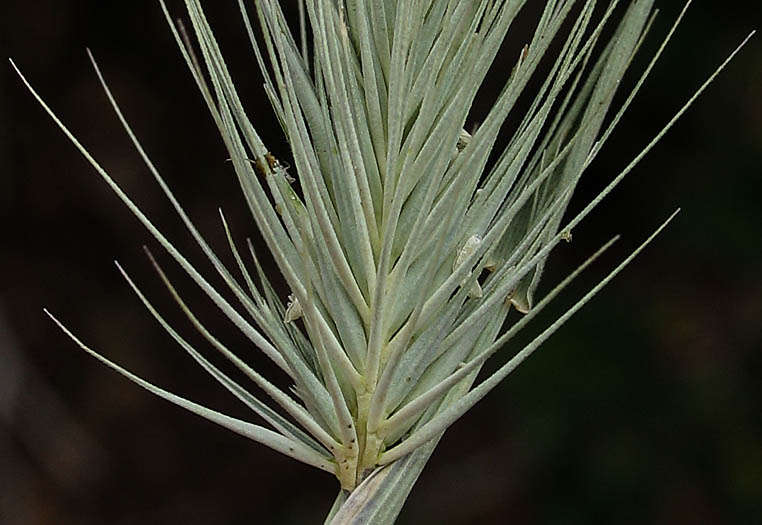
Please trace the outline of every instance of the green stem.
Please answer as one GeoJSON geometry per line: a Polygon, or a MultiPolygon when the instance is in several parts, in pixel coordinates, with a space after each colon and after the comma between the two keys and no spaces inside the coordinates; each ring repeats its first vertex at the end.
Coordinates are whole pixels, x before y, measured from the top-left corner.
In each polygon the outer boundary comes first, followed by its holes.
{"type": "Polygon", "coordinates": [[[326,525],[389,525],[394,523],[416,481],[441,438],[440,434],[411,453],[388,465],[377,469],[369,476],[349,495],[343,490],[337,498],[325,522],[326,525]]]}

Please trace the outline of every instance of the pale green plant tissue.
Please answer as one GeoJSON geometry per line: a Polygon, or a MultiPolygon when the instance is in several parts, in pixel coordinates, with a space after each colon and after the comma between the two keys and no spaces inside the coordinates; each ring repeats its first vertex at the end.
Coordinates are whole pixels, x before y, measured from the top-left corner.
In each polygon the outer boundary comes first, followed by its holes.
{"type": "Polygon", "coordinates": [[[675,215],[571,307],[487,377],[477,380],[482,365],[510,342],[572,280],[614,242],[614,238],[539,300],[534,299],[547,257],[650,150],[749,39],[744,40],[654,138],[583,210],[570,218],[564,213],[582,174],[598,154],[653,67],[687,9],[689,2],[622,102],[611,103],[654,17],[652,0],[626,2],[606,4],[601,11],[594,1],[547,0],[530,41],[515,53],[499,95],[477,129],[465,130],[475,98],[527,0],[300,0],[298,32],[294,35],[277,0],[238,1],[270,102],[291,148],[290,168],[271,154],[247,115],[199,0],[185,0],[199,55],[181,25],[175,24],[162,0],[165,17],[222,138],[257,227],[292,294],[279,298],[251,248],[240,251],[221,213],[237,276],[218,258],[184,212],[131,129],[93,59],[93,64],[113,107],[148,168],[239,304],[235,306],[203,277],[124,192],[25,81],[31,92],[127,207],[238,329],[282,371],[283,377],[268,379],[225,347],[192,312],[149,252],[149,257],[178,305],[210,344],[234,364],[259,390],[254,392],[225,374],[169,325],[119,265],[119,269],[142,302],[173,339],[211,375],[262,419],[266,426],[236,419],[175,395],[140,378],[89,348],[50,314],[54,321],[85,351],[154,394],[281,453],[336,476],[341,489],[326,523],[393,523],[443,432],[499,383],[629,263],[675,215]],[[524,115],[513,114],[521,97],[531,100],[524,115]],[[247,10],[253,11],[262,31],[257,37],[247,10]],[[504,125],[509,115],[520,124],[507,131],[504,125]],[[506,147],[496,145],[500,133],[509,133],[506,147]],[[285,378],[293,386],[288,391],[275,386],[285,378]]]}

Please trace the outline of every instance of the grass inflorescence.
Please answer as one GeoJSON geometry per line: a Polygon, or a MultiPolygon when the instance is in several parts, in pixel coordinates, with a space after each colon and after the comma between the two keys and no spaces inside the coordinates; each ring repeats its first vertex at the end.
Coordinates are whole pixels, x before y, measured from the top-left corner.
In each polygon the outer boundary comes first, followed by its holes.
{"type": "Polygon", "coordinates": [[[513,64],[496,63],[496,57],[527,0],[299,0],[299,23],[294,35],[277,0],[238,1],[268,99],[291,148],[290,160],[275,159],[247,115],[199,0],[185,0],[196,44],[160,1],[161,7],[181,53],[219,131],[256,226],[289,289],[288,297],[278,296],[251,243],[241,250],[221,213],[222,227],[236,265],[231,271],[214,252],[177,201],[125,118],[91,54],[93,65],[114,110],[150,172],[237,301],[237,307],[204,278],[125,193],[23,78],[35,97],[107,183],[161,245],[256,348],[277,366],[293,387],[286,392],[230,350],[193,313],[150,252],[151,262],[177,303],[203,337],[247,378],[245,385],[227,375],[170,326],[120,265],[118,269],[157,322],[196,362],[262,419],[266,426],[233,418],[168,392],[140,378],[92,350],[49,313],[65,333],[95,358],[158,396],[302,462],[336,475],[343,489],[330,515],[339,523],[365,512],[379,523],[393,519],[441,434],[498,384],[631,261],[664,225],[569,309],[489,375],[476,381],[483,364],[494,356],[615,239],[538,300],[537,291],[548,256],[645,155],[730,60],[730,56],[651,142],[580,212],[568,218],[566,211],[580,178],[608,140],[683,17],[684,9],[626,96],[614,97],[655,16],[652,0],[634,0],[619,10],[615,0],[598,9],[595,1],[547,0],[529,41],[515,51],[513,64]],[[479,125],[466,131],[476,96],[492,68],[506,72],[502,89],[479,125]],[[519,124],[506,131],[508,117],[519,124]],[[259,36],[250,20],[259,21],[259,36]]]}

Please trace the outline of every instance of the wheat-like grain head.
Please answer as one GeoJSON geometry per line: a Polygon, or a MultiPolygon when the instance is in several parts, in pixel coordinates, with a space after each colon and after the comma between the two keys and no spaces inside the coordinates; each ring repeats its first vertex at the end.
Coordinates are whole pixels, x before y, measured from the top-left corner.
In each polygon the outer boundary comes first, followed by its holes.
{"type": "Polygon", "coordinates": [[[251,246],[241,252],[221,216],[238,275],[224,265],[184,212],[131,129],[93,59],[93,65],[118,116],[148,168],[239,304],[234,306],[200,274],[121,189],[35,93],[41,104],[145,227],[242,333],[281,370],[283,377],[270,380],[225,347],[193,314],[150,254],[157,271],[182,310],[211,345],[239,368],[249,383],[239,383],[221,371],[168,324],[120,266],[125,279],[171,337],[212,376],[256,413],[267,426],[239,420],[172,394],[140,378],[90,349],[54,318],[61,328],[88,353],[158,396],[302,462],[336,475],[343,490],[331,514],[337,522],[349,522],[361,509],[380,523],[392,521],[441,434],[522,362],[614,276],[646,245],[630,255],[566,312],[486,378],[475,382],[482,365],[508,343],[581,271],[612,243],[603,248],[538,301],[535,296],[548,255],[635,166],[724,66],[726,61],[663,129],[582,211],[570,218],[564,215],[578,181],[610,136],[672,35],[679,18],[630,91],[611,107],[621,81],[653,19],[652,0],[633,0],[615,14],[616,0],[596,10],[596,1],[546,0],[530,41],[515,51],[513,63],[496,62],[496,56],[527,0],[301,0],[298,34],[293,35],[277,0],[238,1],[268,98],[291,148],[291,159],[275,159],[249,119],[199,0],[185,0],[197,44],[192,44],[182,25],[174,22],[162,0],[165,17],[222,138],[257,227],[290,290],[288,299],[278,296],[251,246]],[[473,104],[490,68],[503,74],[504,84],[492,106],[475,129],[465,130],[473,104]],[[366,479],[364,498],[346,498],[366,479]],[[257,36],[249,20],[252,12],[261,26],[257,36]],[[285,379],[294,386],[288,391],[277,387],[285,379]]]}

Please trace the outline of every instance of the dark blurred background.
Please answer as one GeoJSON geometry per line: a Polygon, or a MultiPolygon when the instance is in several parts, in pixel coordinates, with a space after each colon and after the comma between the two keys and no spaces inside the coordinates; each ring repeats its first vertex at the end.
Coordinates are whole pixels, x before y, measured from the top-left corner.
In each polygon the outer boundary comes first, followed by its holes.
{"type": "MultiPolygon", "coordinates": [[[[762,346],[761,212],[762,179],[762,43],[758,35],[682,120],[603,205],[574,231],[574,241],[552,255],[545,278],[545,290],[612,235],[620,232],[624,239],[541,319],[547,323],[643,239],[678,206],[683,210],[674,223],[639,259],[490,396],[446,434],[400,517],[399,523],[502,523],[555,524],[618,523],[693,524],[762,523],[762,346]]],[[[263,361],[183,275],[41,110],[6,63],[0,69],[0,206],[3,227],[0,261],[0,524],[167,524],[320,523],[339,488],[334,480],[158,400],[85,355],[43,315],[45,305],[87,343],[141,375],[184,396],[240,417],[250,416],[176,347],[135,298],[111,262],[117,258],[165,314],[197,343],[145,259],[140,245],[151,247],[211,329],[258,367],[263,361]]],[[[9,1],[0,6],[0,50],[13,58],[40,93],[110,173],[207,276],[213,273],[136,154],[111,111],[84,52],[90,46],[128,118],[153,159],[207,239],[230,261],[216,209],[223,206],[238,242],[256,234],[221,143],[181,59],[156,2],[137,2],[120,10],[100,1],[9,1]]],[[[577,208],[635,155],[748,32],[760,26],[762,8],[758,2],[696,2],[629,114],[578,190],[577,208]]],[[[250,114],[277,156],[288,159],[286,145],[267,104],[234,2],[207,2],[211,19],[250,114]]],[[[682,5],[678,0],[661,0],[661,11],[635,71],[666,31],[682,5]]],[[[516,57],[529,27],[512,32],[508,57],[516,57]]]]}

